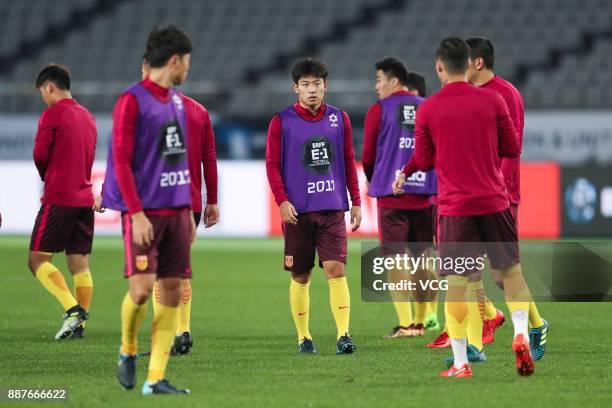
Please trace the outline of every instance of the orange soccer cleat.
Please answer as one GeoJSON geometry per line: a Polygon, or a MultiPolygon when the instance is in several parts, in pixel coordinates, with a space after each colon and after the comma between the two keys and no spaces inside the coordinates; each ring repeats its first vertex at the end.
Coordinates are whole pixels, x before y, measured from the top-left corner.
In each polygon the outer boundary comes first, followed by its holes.
{"type": "Polygon", "coordinates": [[[518,374],[522,376],[528,376],[534,373],[535,367],[534,361],[531,355],[528,341],[523,334],[516,335],[512,344],[512,348],[516,356],[516,365],[518,374]]]}
{"type": "Polygon", "coordinates": [[[472,371],[469,364],[465,363],[458,369],[453,365],[447,370],[440,372],[440,377],[455,378],[469,378],[473,376],[472,371]]]}

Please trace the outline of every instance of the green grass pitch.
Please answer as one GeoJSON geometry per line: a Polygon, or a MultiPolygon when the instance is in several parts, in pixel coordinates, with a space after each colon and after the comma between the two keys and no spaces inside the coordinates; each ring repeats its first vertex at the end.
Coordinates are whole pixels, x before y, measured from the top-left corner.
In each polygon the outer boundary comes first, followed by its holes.
{"type": "MultiPolygon", "coordinates": [[[[154,407],[172,405],[215,407],[388,407],[407,406],[433,407],[482,406],[535,407],[612,406],[612,352],[611,347],[612,321],[610,304],[545,303],[540,305],[541,314],[551,322],[548,352],[532,377],[523,379],[516,374],[510,348],[512,323],[508,322],[497,332],[495,343],[487,347],[488,363],[474,367],[474,378],[463,380],[440,379],[437,375],[449,350],[428,350],[423,347],[435,334],[417,339],[386,340],[381,337],[396,324],[392,305],[385,303],[362,303],[359,298],[359,241],[350,240],[348,273],[352,296],[351,330],[358,352],[350,356],[335,356],[335,327],[329,307],[327,286],[322,271],[316,269],[311,290],[311,331],[318,349],[318,355],[297,355],[294,328],[288,305],[288,274],[282,270],[282,242],[277,239],[199,239],[191,255],[194,270],[193,289],[192,331],[195,343],[191,355],[172,359],[166,376],[177,385],[191,388],[193,395],[177,397],[142,397],[138,389],[124,392],[114,377],[120,335],[119,307],[128,283],[122,278],[123,252],[119,238],[97,238],[91,260],[95,291],[85,340],[53,341],[61,322],[61,309],[32,277],[26,267],[28,239],[23,237],[1,237],[0,242],[0,273],[1,279],[0,388],[69,388],[69,401],[51,404],[62,406],[107,406],[154,407]]],[[[149,350],[150,308],[140,338],[140,350],[149,350]]],[[[143,381],[148,360],[141,359],[138,371],[139,387],[143,381]]],[[[55,263],[66,272],[64,256],[58,255],[55,263]]],[[[40,406],[32,402],[19,402],[15,406],[40,406]]],[[[9,406],[3,396],[0,401],[9,406]]]]}

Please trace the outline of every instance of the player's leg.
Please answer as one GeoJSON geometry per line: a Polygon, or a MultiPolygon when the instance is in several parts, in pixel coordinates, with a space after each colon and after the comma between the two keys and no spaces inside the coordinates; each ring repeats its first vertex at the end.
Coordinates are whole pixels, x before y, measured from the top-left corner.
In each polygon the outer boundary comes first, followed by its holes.
{"type": "Polygon", "coordinates": [[[347,258],[347,241],[345,220],[343,211],[334,211],[325,213],[318,213],[314,214],[316,221],[316,249],[319,256],[320,265],[324,270],[328,284],[330,305],[337,329],[337,341],[336,354],[350,354],[357,350],[349,334],[350,312],[350,295],[345,270],[345,266],[347,258]]]}
{"type": "Polygon", "coordinates": [[[291,314],[296,328],[298,343],[298,351],[302,353],[317,353],[309,328],[310,306],[310,278],[315,258],[315,247],[314,242],[315,238],[313,218],[313,214],[299,214],[297,225],[283,223],[282,227],[284,239],[284,261],[283,266],[285,270],[291,273],[291,278],[289,288],[289,297],[291,314]]]}
{"type": "MultiPolygon", "coordinates": [[[[79,216],[75,224],[66,247],[67,261],[68,266],[73,278],[75,297],[78,303],[89,313],[91,303],[93,294],[93,281],[89,263],[89,254],[91,253],[94,231],[94,215],[91,208],[86,207],[81,209],[79,216]]],[[[73,339],[83,338],[85,325],[85,321],[81,325],[76,328],[72,335],[73,339]]]]}
{"type": "Polygon", "coordinates": [[[500,270],[502,276],[506,301],[511,317],[514,328],[514,339],[512,347],[516,355],[517,369],[520,375],[531,375],[535,368],[529,348],[528,314],[529,304],[532,300],[530,291],[526,283],[521,270],[517,230],[515,222],[510,209],[506,209],[502,212],[479,216],[479,230],[487,243],[486,248],[492,268],[500,270]]]}
{"type": "MultiPolygon", "coordinates": [[[[401,211],[396,209],[378,207],[379,242],[381,249],[381,254],[385,256],[393,256],[397,253],[406,253],[405,243],[408,238],[409,228],[409,220],[405,217],[401,217],[401,211]]],[[[398,324],[383,338],[396,338],[411,337],[409,329],[414,327],[414,320],[409,291],[395,290],[390,292],[391,299],[398,319],[398,324]]],[[[389,282],[394,283],[410,279],[410,275],[409,271],[394,269],[389,270],[388,277],[389,282]]]]}
{"type": "Polygon", "coordinates": [[[42,205],[36,219],[31,238],[28,265],[31,272],[40,283],[61,305],[64,311],[63,324],[54,338],[59,339],[68,338],[80,324],[87,319],[87,314],[74,297],[70,291],[63,275],[56,266],[52,264],[52,253],[65,250],[77,214],[73,207],[64,207],[52,205],[42,205]]]}
{"type": "Polygon", "coordinates": [[[190,391],[186,389],[179,389],[171,385],[166,378],[166,371],[170,354],[175,337],[177,327],[182,288],[182,278],[190,264],[191,219],[189,211],[183,211],[179,214],[164,216],[156,216],[150,217],[151,223],[158,226],[154,243],[158,251],[158,259],[157,276],[159,288],[159,301],[158,310],[154,317],[151,336],[152,340],[147,379],[143,385],[142,390],[143,395],[160,394],[184,394],[190,391]]]}

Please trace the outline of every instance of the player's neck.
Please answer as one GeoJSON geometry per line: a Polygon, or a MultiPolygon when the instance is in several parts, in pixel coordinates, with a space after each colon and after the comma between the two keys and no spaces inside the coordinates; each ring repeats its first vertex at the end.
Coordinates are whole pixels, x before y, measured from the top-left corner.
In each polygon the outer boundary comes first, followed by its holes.
{"type": "Polygon", "coordinates": [[[477,86],[481,86],[485,84],[494,78],[495,74],[492,70],[481,70],[473,83],[473,85],[477,86]]]}
{"type": "Polygon", "coordinates": [[[72,96],[70,92],[68,91],[64,91],[57,95],[57,96],[52,102],[49,106],[53,106],[63,100],[72,99],[72,96]]]}
{"type": "Polygon", "coordinates": [[[149,74],[148,79],[159,86],[167,89],[171,88],[173,84],[172,82],[172,78],[168,70],[160,69],[152,69],[149,74]]]}
{"type": "Polygon", "coordinates": [[[453,83],[467,82],[465,74],[460,74],[458,75],[448,75],[447,78],[446,82],[442,85],[447,85],[453,83]]]}
{"type": "Polygon", "coordinates": [[[320,109],[322,105],[322,102],[316,105],[309,105],[305,104],[301,101],[299,101],[299,105],[306,110],[308,110],[313,116],[317,114],[320,109]]]}

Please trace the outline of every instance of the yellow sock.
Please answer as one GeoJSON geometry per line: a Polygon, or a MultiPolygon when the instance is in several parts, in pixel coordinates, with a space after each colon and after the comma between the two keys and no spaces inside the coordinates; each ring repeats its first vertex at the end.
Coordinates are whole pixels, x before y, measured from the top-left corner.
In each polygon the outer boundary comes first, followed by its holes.
{"type": "Polygon", "coordinates": [[[534,301],[529,302],[529,327],[533,328],[537,328],[541,327],[544,323],[540,315],[537,307],[534,301]]]}
{"type": "Polygon", "coordinates": [[[155,315],[152,327],[151,344],[151,353],[147,381],[154,383],[164,379],[165,372],[169,358],[171,349],[174,339],[177,325],[178,311],[178,307],[166,306],[159,303],[157,315],[155,315]]]}
{"type": "Polygon", "coordinates": [[[424,324],[427,308],[427,303],[429,302],[420,302],[416,301],[415,304],[415,312],[414,323],[417,324],[424,324]]]}
{"type": "Polygon", "coordinates": [[[485,308],[485,312],[484,316],[486,320],[489,320],[494,318],[497,314],[497,309],[493,303],[492,303],[488,297],[487,297],[484,303],[485,308]]]}
{"type": "Polygon", "coordinates": [[[447,277],[448,283],[448,289],[445,304],[446,325],[448,330],[449,337],[452,339],[460,339],[467,338],[467,321],[468,311],[467,304],[465,301],[465,293],[468,280],[466,277],[451,275],[447,277]]]}
{"type": "Polygon", "coordinates": [[[394,301],[393,303],[396,313],[398,317],[399,325],[403,327],[407,327],[414,323],[412,311],[411,302],[409,301],[394,301]]]}
{"type": "Polygon", "coordinates": [[[179,305],[179,309],[178,324],[176,334],[179,335],[185,332],[190,332],[190,316],[191,310],[192,292],[192,288],[189,279],[182,279],[182,294],[181,301],[179,305]]]}
{"type": "Polygon", "coordinates": [[[291,313],[296,327],[298,339],[300,343],[305,339],[313,339],[309,331],[309,318],[310,298],[309,294],[310,282],[303,284],[299,283],[292,279],[291,279],[289,292],[291,313]]]}
{"type": "Polygon", "coordinates": [[[346,277],[329,279],[328,282],[330,293],[330,304],[337,328],[338,338],[348,333],[349,333],[350,307],[350,296],[346,277]]]}
{"type": "Polygon", "coordinates": [[[476,282],[468,282],[466,288],[466,298],[468,315],[467,328],[467,333],[468,343],[476,347],[480,352],[483,348],[482,338],[484,309],[484,295],[482,281],[476,282]]]}
{"type": "Polygon", "coordinates": [[[147,304],[137,305],[132,299],[128,292],[123,300],[121,310],[122,337],[121,352],[127,355],[135,355],[137,352],[137,340],[138,332],[146,314],[147,304]]]}
{"type": "Polygon", "coordinates": [[[84,271],[73,275],[73,279],[75,290],[75,294],[76,300],[87,312],[89,309],[91,304],[93,293],[93,281],[92,276],[90,271],[84,271]]]}
{"type": "Polygon", "coordinates": [[[62,306],[65,311],[77,305],[78,303],[71,293],[62,274],[54,265],[49,262],[43,262],[35,272],[36,279],[40,282],[47,291],[53,295],[62,306]]]}

